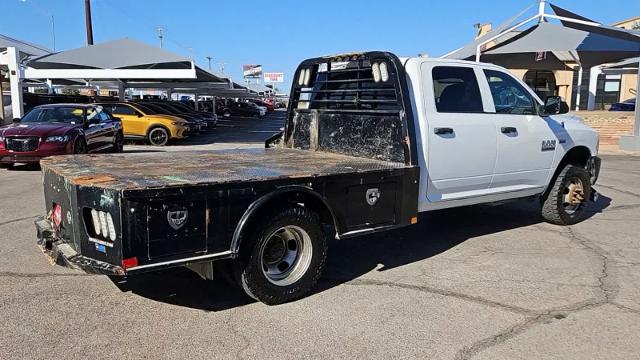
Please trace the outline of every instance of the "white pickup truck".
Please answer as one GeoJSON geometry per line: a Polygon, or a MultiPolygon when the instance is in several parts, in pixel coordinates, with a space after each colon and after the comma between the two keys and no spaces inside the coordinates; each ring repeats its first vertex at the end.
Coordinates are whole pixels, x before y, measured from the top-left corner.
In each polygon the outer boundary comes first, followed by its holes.
{"type": "Polygon", "coordinates": [[[418,212],[512,199],[538,197],[543,218],[555,224],[572,224],[585,219],[585,204],[596,195],[592,187],[599,174],[598,135],[575,116],[567,115],[568,106],[555,96],[541,101],[528,87],[503,68],[488,64],[424,58],[399,58],[389,52],[363,52],[303,60],[295,73],[284,131],[268,140],[264,149],[184,152],[167,157],[165,153],[62,157],[42,160],[48,217],[36,221],[39,244],[56,259],[88,271],[118,275],[127,275],[185,265],[206,278],[212,277],[213,261],[228,259],[233,277],[250,296],[271,305],[302,297],[314,287],[324,268],[329,236],[341,239],[416,224],[418,212]]]}

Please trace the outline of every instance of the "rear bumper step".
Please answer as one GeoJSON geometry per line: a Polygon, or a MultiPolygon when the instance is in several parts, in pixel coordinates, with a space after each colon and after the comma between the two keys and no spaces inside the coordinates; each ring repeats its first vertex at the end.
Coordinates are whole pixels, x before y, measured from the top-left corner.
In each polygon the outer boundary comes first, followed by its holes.
{"type": "Polygon", "coordinates": [[[50,224],[45,218],[39,217],[35,222],[37,233],[37,244],[43,252],[50,260],[52,263],[91,273],[109,275],[125,275],[125,270],[121,267],[86,257],[79,254],[68,244],[55,236],[50,224]]]}

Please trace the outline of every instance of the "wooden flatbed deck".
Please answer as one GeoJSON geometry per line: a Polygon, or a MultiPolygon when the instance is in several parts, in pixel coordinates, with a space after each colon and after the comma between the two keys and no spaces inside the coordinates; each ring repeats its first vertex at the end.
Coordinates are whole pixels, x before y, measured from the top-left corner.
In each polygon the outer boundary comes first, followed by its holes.
{"type": "Polygon", "coordinates": [[[324,152],[290,149],[239,149],[235,150],[187,151],[129,154],[62,156],[48,158],[41,162],[43,171],[51,171],[63,177],[73,184],[81,186],[92,186],[117,190],[129,190],[184,186],[204,184],[217,184],[290,178],[298,178],[333,175],[405,168],[410,166],[400,163],[381,161],[324,152]]]}

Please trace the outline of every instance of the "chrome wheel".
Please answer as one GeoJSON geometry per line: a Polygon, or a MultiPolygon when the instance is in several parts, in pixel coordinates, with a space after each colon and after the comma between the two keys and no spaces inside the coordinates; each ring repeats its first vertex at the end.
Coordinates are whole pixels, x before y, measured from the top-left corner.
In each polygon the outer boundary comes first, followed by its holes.
{"type": "Polygon", "coordinates": [[[311,240],[309,235],[305,230],[300,227],[292,225],[288,225],[278,229],[269,236],[267,241],[263,245],[260,250],[260,255],[262,271],[268,281],[277,286],[287,286],[292,284],[299,280],[308,270],[312,257],[313,250],[311,240]]]}
{"type": "Polygon", "coordinates": [[[161,146],[166,145],[169,139],[169,138],[168,134],[166,130],[162,128],[155,128],[150,131],[150,132],[148,137],[151,144],[157,146],[161,146]]]}
{"type": "Polygon", "coordinates": [[[572,214],[581,209],[582,205],[583,205],[585,200],[585,196],[584,185],[581,179],[577,178],[571,178],[567,183],[564,189],[563,196],[563,203],[562,205],[567,214],[572,214]]]}

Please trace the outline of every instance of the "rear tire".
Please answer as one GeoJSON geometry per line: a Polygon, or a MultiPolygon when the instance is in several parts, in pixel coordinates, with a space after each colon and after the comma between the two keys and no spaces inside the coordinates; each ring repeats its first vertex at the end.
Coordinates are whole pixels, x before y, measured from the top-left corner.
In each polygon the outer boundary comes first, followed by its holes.
{"type": "Polygon", "coordinates": [[[586,218],[585,207],[587,202],[590,198],[591,190],[590,176],[586,169],[579,165],[567,164],[556,178],[547,196],[543,199],[542,208],[542,216],[547,222],[558,225],[572,225],[582,221],[586,218]]]}
{"type": "Polygon", "coordinates": [[[234,264],[234,270],[236,281],[250,297],[269,305],[281,304],[301,298],[311,291],[316,284],[321,275],[325,265],[327,254],[327,241],[322,231],[320,221],[317,215],[306,207],[290,207],[273,213],[259,221],[254,231],[243,243],[241,247],[239,257],[234,264]]]}
{"type": "Polygon", "coordinates": [[[168,132],[165,128],[159,127],[155,127],[150,130],[147,136],[147,140],[151,145],[156,146],[165,146],[168,144],[170,137],[168,132]]]}

